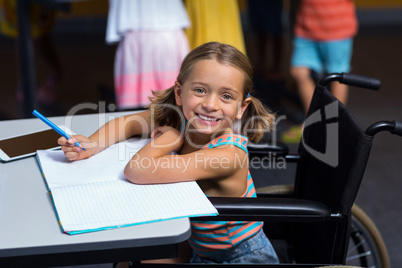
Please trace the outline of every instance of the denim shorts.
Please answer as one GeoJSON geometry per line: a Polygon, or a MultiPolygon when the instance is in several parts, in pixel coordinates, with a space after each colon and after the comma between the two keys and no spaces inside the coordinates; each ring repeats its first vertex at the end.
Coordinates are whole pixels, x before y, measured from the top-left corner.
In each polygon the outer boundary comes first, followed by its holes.
{"type": "Polygon", "coordinates": [[[201,257],[198,255],[196,253],[190,261],[192,263],[237,263],[241,264],[256,263],[264,263],[268,264],[273,263],[279,263],[277,255],[270,242],[262,230],[260,230],[256,235],[236,246],[230,249],[222,251],[214,255],[206,257],[201,257]]]}
{"type": "Polygon", "coordinates": [[[320,74],[325,73],[344,72],[348,72],[350,71],[353,43],[353,39],[351,38],[339,40],[327,41],[317,41],[301,37],[295,37],[293,43],[293,52],[291,60],[291,67],[306,67],[320,74]]]}

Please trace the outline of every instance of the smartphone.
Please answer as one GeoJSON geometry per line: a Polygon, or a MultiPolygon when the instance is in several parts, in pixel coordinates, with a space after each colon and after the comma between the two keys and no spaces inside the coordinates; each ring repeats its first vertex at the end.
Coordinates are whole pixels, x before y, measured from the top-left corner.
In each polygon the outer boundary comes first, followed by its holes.
{"type": "MultiPolygon", "coordinates": [[[[20,135],[0,140],[0,158],[1,162],[7,162],[35,155],[37,150],[43,150],[61,148],[56,141],[61,137],[58,133],[52,129],[47,129],[49,130],[44,130],[20,135]]],[[[66,130],[67,127],[61,126],[62,129],[66,130]]]]}

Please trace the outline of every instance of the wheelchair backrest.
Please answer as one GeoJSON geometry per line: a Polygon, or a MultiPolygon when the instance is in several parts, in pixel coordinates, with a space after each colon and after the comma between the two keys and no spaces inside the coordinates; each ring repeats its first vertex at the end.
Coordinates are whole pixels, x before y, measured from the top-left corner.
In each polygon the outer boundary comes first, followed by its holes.
{"type": "Polygon", "coordinates": [[[325,87],[318,84],[315,91],[307,116],[304,127],[302,139],[299,147],[300,161],[298,165],[295,187],[295,193],[297,197],[319,201],[326,204],[334,213],[340,213],[344,215],[350,215],[350,211],[357,194],[367,163],[372,143],[373,137],[366,135],[360,125],[346,107],[333,96],[325,87]]]}

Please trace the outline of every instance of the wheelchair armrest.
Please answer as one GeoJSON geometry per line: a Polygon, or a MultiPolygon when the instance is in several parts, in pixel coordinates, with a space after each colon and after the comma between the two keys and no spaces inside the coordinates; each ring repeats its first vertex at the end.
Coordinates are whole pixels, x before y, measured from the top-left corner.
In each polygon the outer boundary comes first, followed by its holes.
{"type": "Polygon", "coordinates": [[[236,220],[259,221],[294,222],[307,222],[328,221],[331,217],[331,212],[328,207],[321,203],[315,201],[291,198],[240,198],[218,197],[208,197],[220,214],[212,219],[208,217],[197,217],[197,220],[236,220]]]}
{"type": "Polygon", "coordinates": [[[288,146],[284,143],[279,141],[274,142],[276,143],[271,143],[267,142],[263,143],[259,143],[253,144],[254,143],[249,143],[247,147],[250,157],[257,156],[267,156],[271,154],[275,154],[275,156],[284,156],[288,155],[289,151],[289,150],[288,146]]]}

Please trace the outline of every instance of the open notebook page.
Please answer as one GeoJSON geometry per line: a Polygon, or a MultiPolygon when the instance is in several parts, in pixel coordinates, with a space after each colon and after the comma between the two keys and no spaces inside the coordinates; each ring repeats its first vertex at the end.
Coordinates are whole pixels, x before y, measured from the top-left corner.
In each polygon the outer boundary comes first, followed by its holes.
{"type": "Polygon", "coordinates": [[[169,184],[147,185],[137,185],[126,181],[120,180],[118,181],[107,181],[89,184],[60,187],[53,190],[52,196],[63,231],[69,234],[76,234],[134,225],[142,223],[146,223],[169,219],[193,216],[217,215],[216,210],[199,187],[196,182],[186,182],[169,184]]]}
{"type": "Polygon", "coordinates": [[[67,160],[62,151],[47,151],[41,150],[37,151],[37,158],[43,174],[49,189],[51,191],[56,187],[70,185],[85,184],[94,182],[105,181],[120,180],[124,179],[123,170],[133,155],[149,142],[149,139],[128,139],[128,140],[112,145],[99,153],[87,159],[71,162],[67,160]]]}
{"type": "Polygon", "coordinates": [[[156,221],[183,217],[213,215],[217,214],[216,210],[207,198],[196,182],[189,182],[152,185],[137,185],[130,182],[124,177],[123,172],[125,166],[135,153],[150,140],[141,140],[131,139],[110,147],[88,159],[70,162],[66,159],[62,151],[38,151],[37,156],[38,162],[48,186],[63,231],[69,234],[76,234],[115,228],[156,221]]]}

